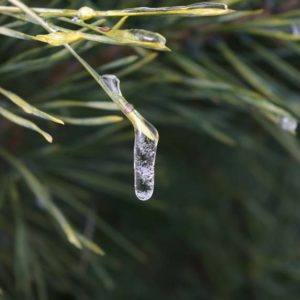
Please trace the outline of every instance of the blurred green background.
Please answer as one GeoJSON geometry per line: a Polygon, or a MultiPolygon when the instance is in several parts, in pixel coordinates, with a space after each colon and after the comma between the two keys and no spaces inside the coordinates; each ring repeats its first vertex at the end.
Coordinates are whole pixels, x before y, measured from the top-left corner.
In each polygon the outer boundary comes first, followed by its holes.
{"type": "MultiPolygon", "coordinates": [[[[50,193],[55,203],[77,230],[93,240],[105,250],[106,256],[98,256],[85,249],[80,251],[69,244],[59,227],[15,167],[0,156],[0,299],[131,299],[148,300],[152,299],[197,300],[229,299],[233,300],[300,299],[300,197],[299,175],[300,150],[298,137],[280,129],[280,119],[270,121],[268,110],[259,106],[252,92],[266,101],[284,109],[299,119],[300,47],[297,31],[300,27],[300,5],[295,1],[227,1],[229,7],[241,11],[232,15],[202,18],[158,17],[130,17],[124,28],[142,28],[159,32],[167,38],[171,53],[161,53],[155,60],[140,66],[136,63],[143,58],[134,48],[81,43],[77,51],[101,73],[113,73],[120,77],[124,94],[146,118],[156,126],[160,133],[156,171],[156,186],[153,198],[145,203],[135,198],[133,187],[133,131],[128,121],[97,127],[60,126],[34,120],[54,136],[54,143],[49,145],[37,134],[0,118],[0,146],[30,170],[50,193]],[[139,55],[135,63],[114,68],[110,63],[132,55],[139,55]]],[[[88,101],[109,100],[93,80],[70,55],[54,56],[62,48],[53,48],[34,42],[0,36],[0,85],[16,93],[36,106],[59,99],[88,101]]],[[[144,6],[186,5],[191,1],[146,1],[128,0],[70,1],[25,1],[29,6],[73,8],[88,5],[100,10],[144,6]]],[[[83,116],[99,115],[99,111],[78,109],[59,109],[61,115],[83,116]]],[[[25,24],[17,29],[26,33],[37,34],[43,31],[37,26],[25,24]]],[[[0,96],[0,106],[11,107],[4,97],[0,96]]],[[[1,26],[13,20],[0,15],[1,26]]],[[[112,24],[117,20],[113,18],[107,21],[112,24]]],[[[0,1],[0,5],[7,5],[7,1],[0,1]]]]}

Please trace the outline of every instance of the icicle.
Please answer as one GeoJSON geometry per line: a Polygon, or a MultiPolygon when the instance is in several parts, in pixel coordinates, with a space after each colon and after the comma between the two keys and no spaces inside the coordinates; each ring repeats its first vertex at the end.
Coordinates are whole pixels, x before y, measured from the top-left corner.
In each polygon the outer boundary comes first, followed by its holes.
{"type": "Polygon", "coordinates": [[[136,195],[139,199],[144,201],[150,199],[153,193],[154,189],[154,175],[155,161],[159,136],[157,131],[155,127],[135,111],[129,114],[134,114],[133,118],[138,117],[138,121],[139,120],[135,126],[135,133],[134,156],[134,161],[135,183],[135,191],[136,195]],[[143,132],[143,127],[147,127],[147,132],[143,132]]]}
{"type": "Polygon", "coordinates": [[[135,133],[134,156],[135,194],[139,199],[144,201],[150,199],[153,193],[154,187],[154,171],[156,154],[159,137],[158,131],[156,129],[152,124],[143,118],[123,96],[120,87],[120,80],[114,75],[103,75],[102,77],[107,87],[115,96],[114,100],[118,105],[122,111],[131,122],[134,128],[135,133]]]}

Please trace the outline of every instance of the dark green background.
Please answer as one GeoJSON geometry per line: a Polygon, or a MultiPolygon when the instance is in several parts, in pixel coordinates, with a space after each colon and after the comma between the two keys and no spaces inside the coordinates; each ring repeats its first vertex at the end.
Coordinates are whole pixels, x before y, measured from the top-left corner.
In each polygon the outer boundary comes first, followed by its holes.
{"type": "MultiPolygon", "coordinates": [[[[81,252],[69,245],[57,225],[43,208],[14,168],[0,159],[0,287],[3,291],[2,299],[149,299],[198,300],[223,299],[238,300],[300,299],[300,245],[299,148],[297,139],[270,123],[252,105],[245,105],[238,94],[207,87],[203,81],[199,86],[189,83],[187,78],[201,81],[210,78],[205,71],[212,71],[219,79],[214,82],[235,82],[238,86],[261,93],[234,68],[220,49],[220,44],[225,43],[258,77],[263,79],[262,85],[284,102],[286,108],[297,116],[299,111],[299,80],[289,75],[251,48],[253,42],[259,44],[299,72],[299,52],[291,48],[289,41],[252,35],[245,30],[229,30],[220,18],[146,17],[129,19],[125,27],[144,28],[164,33],[173,52],[160,54],[157,60],[121,78],[123,93],[148,120],[155,124],[160,133],[156,172],[156,186],[153,198],[145,203],[135,198],[133,187],[133,132],[128,122],[100,127],[83,128],[74,126],[61,127],[36,120],[54,136],[54,143],[48,146],[37,134],[0,119],[0,145],[26,165],[50,191],[57,205],[81,233],[90,227],[94,240],[106,251],[106,256],[100,257],[86,251],[81,252]],[[11,189],[17,189],[19,205],[17,209],[13,204],[11,189]],[[188,59],[191,65],[184,65],[184,59],[188,59]],[[178,83],[172,76],[181,78],[178,83]]],[[[0,85],[12,90],[33,104],[58,99],[93,100],[108,100],[106,96],[88,76],[76,81],[72,76],[83,68],[69,56],[62,60],[53,62],[46,58],[58,48],[30,54],[22,60],[24,64],[5,69],[12,57],[41,45],[36,42],[18,41],[0,36],[0,85]],[[32,64],[31,59],[44,58],[39,64],[32,64]]],[[[80,54],[95,67],[134,53],[130,48],[97,45],[80,54]]],[[[237,9],[266,8],[266,13],[255,18],[266,19],[272,14],[294,9],[299,23],[299,7],[292,1],[242,1],[233,7],[237,9]]],[[[89,2],[94,8],[107,9],[146,6],[189,4],[188,1],[99,1],[89,2]]],[[[51,6],[77,8],[83,5],[83,1],[52,1],[51,6]]],[[[91,116],[100,112],[76,109],[71,112],[77,116],[91,116]]],[[[21,31],[33,34],[41,32],[36,26],[24,25],[21,31]]],[[[26,1],[30,6],[48,6],[44,1],[26,1]]],[[[238,27],[250,19],[242,18],[231,22],[238,27]]],[[[0,18],[1,25],[7,23],[8,18],[0,18]]],[[[0,97],[1,105],[8,105],[4,98],[0,97]]],[[[281,30],[291,30],[288,25],[281,30]]],[[[59,111],[67,115],[71,111],[59,111]]]]}

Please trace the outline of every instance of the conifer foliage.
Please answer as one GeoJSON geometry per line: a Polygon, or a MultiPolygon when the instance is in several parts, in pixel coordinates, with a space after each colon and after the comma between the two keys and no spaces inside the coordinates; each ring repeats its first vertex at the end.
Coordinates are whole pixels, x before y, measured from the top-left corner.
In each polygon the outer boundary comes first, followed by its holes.
{"type": "Polygon", "coordinates": [[[19,299],[175,299],[250,299],[299,299],[300,287],[299,257],[300,185],[300,150],[297,128],[300,112],[299,96],[300,76],[300,5],[295,1],[256,1],[226,0],[221,3],[180,1],[120,0],[69,1],[63,0],[40,1],[0,0],[0,299],[10,300],[19,299]],[[155,189],[153,194],[155,157],[155,189]]]}

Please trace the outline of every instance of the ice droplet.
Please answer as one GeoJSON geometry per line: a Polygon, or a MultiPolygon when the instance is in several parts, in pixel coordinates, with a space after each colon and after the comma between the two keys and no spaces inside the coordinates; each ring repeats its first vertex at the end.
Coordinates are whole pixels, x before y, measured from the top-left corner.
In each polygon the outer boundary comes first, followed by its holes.
{"type": "Polygon", "coordinates": [[[93,11],[95,10],[89,7],[86,6],[82,7],[78,10],[77,16],[82,20],[88,20],[95,17],[96,13],[97,12],[93,11]]]}
{"type": "Polygon", "coordinates": [[[120,80],[114,75],[110,74],[106,74],[106,75],[101,76],[104,81],[106,85],[111,91],[111,92],[119,97],[122,97],[122,93],[120,87],[120,80]]]}
{"type": "Polygon", "coordinates": [[[207,2],[201,2],[193,4],[186,6],[186,7],[190,9],[205,8],[217,8],[226,10],[228,9],[227,5],[223,3],[207,2]]]}
{"type": "Polygon", "coordinates": [[[81,19],[77,16],[73,16],[71,20],[72,20],[72,21],[77,23],[81,21],[81,19]]]}
{"type": "Polygon", "coordinates": [[[222,9],[227,10],[228,9],[227,5],[223,3],[207,2],[198,2],[200,3],[196,3],[189,5],[185,6],[181,6],[161,7],[154,8],[152,7],[143,7],[131,8],[124,10],[125,12],[132,13],[137,13],[142,12],[140,13],[159,12],[164,12],[185,11],[190,11],[200,9],[212,9],[210,8],[222,9]]]}
{"type": "Polygon", "coordinates": [[[44,202],[39,198],[35,198],[35,202],[38,208],[39,208],[43,210],[47,209],[46,208],[46,206],[44,202]]]}
{"type": "Polygon", "coordinates": [[[166,39],[161,35],[157,33],[145,30],[139,29],[132,29],[128,31],[138,40],[143,42],[158,43],[165,46],[166,42],[166,39]]]}
{"type": "Polygon", "coordinates": [[[150,199],[154,190],[154,170],[157,147],[159,136],[158,132],[154,126],[140,115],[128,101],[123,96],[120,87],[120,80],[114,75],[104,75],[100,77],[103,79],[106,86],[117,97],[113,101],[117,101],[122,111],[132,124],[134,128],[135,135],[134,150],[134,181],[135,193],[138,199],[145,201],[150,199]]]}
{"type": "Polygon", "coordinates": [[[293,24],[292,27],[292,31],[293,35],[297,36],[300,35],[300,25],[296,24],[293,24]]]}
{"type": "Polygon", "coordinates": [[[282,117],[282,118],[280,122],[280,125],[282,129],[293,133],[296,131],[298,124],[296,120],[292,118],[286,116],[282,117]]]}

